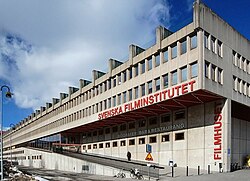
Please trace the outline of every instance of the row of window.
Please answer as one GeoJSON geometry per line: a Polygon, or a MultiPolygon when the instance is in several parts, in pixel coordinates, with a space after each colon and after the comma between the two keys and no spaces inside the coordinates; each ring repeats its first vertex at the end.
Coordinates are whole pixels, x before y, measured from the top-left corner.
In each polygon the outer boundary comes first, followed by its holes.
{"type": "Polygon", "coordinates": [[[205,77],[221,84],[223,84],[223,69],[222,69],[207,61],[205,61],[205,77]]]}
{"type": "Polygon", "coordinates": [[[223,45],[221,41],[217,39],[213,36],[208,33],[209,32],[204,32],[204,47],[210,50],[214,53],[221,57],[223,57],[223,45]]]}
{"type": "Polygon", "coordinates": [[[248,60],[244,57],[238,53],[233,50],[232,53],[232,61],[233,65],[237,67],[245,72],[248,72],[246,73],[250,74],[250,61],[248,60]]]}
{"type": "MultiPolygon", "coordinates": [[[[39,118],[38,117],[39,122],[46,120],[67,110],[99,94],[119,85],[124,82],[138,76],[139,75],[151,70],[153,67],[157,67],[162,63],[168,62],[169,59],[173,59],[182,54],[197,47],[197,34],[192,34],[180,40],[167,47],[162,51],[145,59],[124,71],[120,73],[106,81],[100,84],[89,90],[52,111],[39,118]]],[[[177,84],[177,76],[175,72],[173,72],[173,85],[177,84]]],[[[45,108],[35,114],[37,115],[46,110],[45,108]]],[[[36,116],[34,115],[28,117],[28,120],[32,120],[31,119],[36,116]]],[[[184,77],[185,75],[185,68],[182,71],[184,77]]],[[[183,77],[183,81],[187,78],[183,77]]]]}
{"type": "Polygon", "coordinates": [[[245,95],[246,96],[250,97],[250,84],[243,80],[235,76],[233,76],[233,90],[240,93],[241,94],[245,95]]]}
{"type": "MultiPolygon", "coordinates": [[[[117,141],[102,143],[97,144],[97,143],[85,145],[83,145],[82,149],[85,150],[89,150],[93,148],[94,149],[101,149],[105,147],[106,148],[110,148],[112,144],[112,147],[118,147],[118,143],[121,147],[126,146],[126,142],[127,140],[120,140],[122,141],[117,141]]],[[[175,141],[184,140],[184,132],[179,132],[181,133],[175,133],[174,135],[174,139],[175,141]]],[[[169,134],[165,134],[161,136],[161,142],[169,142],[170,140],[170,136],[169,134]]],[[[150,144],[154,143],[157,143],[157,136],[150,136],[149,138],[149,142],[150,144]]],[[[146,144],[146,138],[144,137],[140,138],[138,138],[138,143],[139,145],[143,145],[146,144]]],[[[136,144],[135,142],[136,142],[135,138],[131,139],[129,139],[128,142],[128,146],[132,146],[136,144]]]]}

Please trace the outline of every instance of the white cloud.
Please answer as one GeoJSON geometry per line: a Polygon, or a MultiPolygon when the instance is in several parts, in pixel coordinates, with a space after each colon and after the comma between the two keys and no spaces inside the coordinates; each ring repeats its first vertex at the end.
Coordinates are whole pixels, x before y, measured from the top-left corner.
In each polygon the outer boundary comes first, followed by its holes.
{"type": "Polygon", "coordinates": [[[92,69],[107,70],[107,60],[110,58],[122,59],[128,55],[128,46],[133,43],[143,45],[155,38],[155,28],[163,21],[169,25],[170,19],[170,9],[166,1],[144,0],[82,0],[77,0],[73,1],[67,0],[60,1],[46,0],[41,1],[25,0],[21,1],[17,0],[0,1],[0,26],[9,31],[18,34],[33,45],[32,51],[28,53],[23,50],[22,46],[27,46],[27,44],[21,45],[17,42],[10,46],[3,37],[7,34],[2,33],[0,40],[1,53],[3,50],[14,59],[11,65],[2,61],[0,63],[0,76],[10,82],[14,90],[16,104],[26,108],[31,107],[35,109],[43,105],[53,97],[58,97],[60,92],[68,92],[67,86],[78,86],[78,80],[81,78],[91,79],[91,75],[92,69]]]}

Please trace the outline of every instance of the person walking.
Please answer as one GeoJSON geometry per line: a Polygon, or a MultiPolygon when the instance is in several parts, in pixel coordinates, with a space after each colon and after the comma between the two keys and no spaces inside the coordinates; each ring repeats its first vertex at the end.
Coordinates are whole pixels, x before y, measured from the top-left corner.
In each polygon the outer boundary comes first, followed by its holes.
{"type": "Polygon", "coordinates": [[[128,151],[127,153],[127,157],[128,161],[131,161],[131,152],[128,151]]]}

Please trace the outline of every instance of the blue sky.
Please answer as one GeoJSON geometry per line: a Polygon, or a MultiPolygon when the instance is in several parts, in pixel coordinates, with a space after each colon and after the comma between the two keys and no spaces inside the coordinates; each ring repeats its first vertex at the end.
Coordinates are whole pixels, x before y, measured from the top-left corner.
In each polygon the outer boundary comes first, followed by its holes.
{"type": "MultiPolygon", "coordinates": [[[[13,99],[10,100],[4,99],[4,127],[9,127],[10,124],[19,122],[41,106],[45,106],[46,102],[51,102],[53,97],[59,97],[59,92],[68,92],[68,86],[74,86],[78,87],[78,81],[80,78],[91,79],[91,73],[92,69],[107,71],[107,59],[112,58],[123,61],[128,57],[128,46],[132,43],[146,48],[152,43],[155,38],[155,29],[159,24],[163,25],[171,30],[175,30],[191,21],[192,15],[192,0],[119,0],[76,0],[72,1],[66,0],[57,1],[49,0],[38,1],[28,0],[0,0],[0,52],[9,56],[9,62],[0,57],[0,80],[1,85],[9,85],[14,94],[13,99]],[[6,41],[6,36],[14,36],[10,43],[6,41]]],[[[244,0],[237,1],[229,0],[223,1],[213,0],[204,0],[202,1],[248,39],[250,39],[250,12],[248,8],[250,7],[250,0],[244,0]]]]}

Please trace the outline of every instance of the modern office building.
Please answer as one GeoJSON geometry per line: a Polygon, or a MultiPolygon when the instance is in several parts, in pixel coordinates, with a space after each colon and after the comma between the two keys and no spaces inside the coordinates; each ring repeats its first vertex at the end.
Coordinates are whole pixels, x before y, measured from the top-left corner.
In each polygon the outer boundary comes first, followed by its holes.
{"type": "Polygon", "coordinates": [[[146,144],[151,144],[153,161],[167,167],[172,162],[181,167],[197,168],[206,169],[209,164],[212,171],[219,171],[219,167],[225,171],[230,171],[230,164],[236,162],[243,166],[245,156],[250,154],[250,119],[249,115],[250,109],[250,42],[232,27],[202,3],[195,2],[193,8],[193,21],[189,24],[175,32],[171,32],[163,27],[157,27],[156,32],[156,43],[146,50],[135,45],[129,45],[129,59],[124,62],[112,59],[108,61],[109,72],[105,73],[93,69],[92,81],[80,80],[80,88],[70,87],[68,94],[60,93],[60,99],[53,98],[52,103],[48,103],[16,125],[14,129],[4,135],[4,157],[16,159],[21,165],[69,170],[77,167],[78,162],[65,159],[63,165],[56,155],[32,147],[38,147],[50,150],[53,142],[64,146],[81,145],[81,152],[106,155],[117,157],[126,158],[127,151],[131,151],[132,159],[145,161],[146,153],[146,144]]]}

